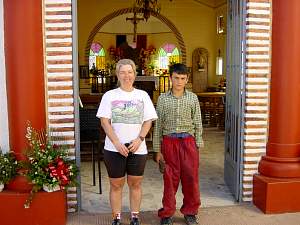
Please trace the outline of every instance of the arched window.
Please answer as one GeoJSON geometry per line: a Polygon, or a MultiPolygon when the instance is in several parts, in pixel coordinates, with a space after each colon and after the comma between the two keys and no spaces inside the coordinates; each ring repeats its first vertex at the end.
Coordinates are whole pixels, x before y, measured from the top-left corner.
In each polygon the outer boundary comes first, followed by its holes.
{"type": "Polygon", "coordinates": [[[171,62],[174,63],[179,63],[179,58],[180,54],[178,48],[173,44],[166,43],[163,47],[160,48],[158,52],[158,56],[159,68],[162,69],[168,69],[168,67],[171,62]]]}
{"type": "Polygon", "coordinates": [[[98,69],[105,69],[105,51],[104,49],[99,43],[95,42],[93,43],[92,44],[90,49],[89,62],[89,69],[91,69],[93,65],[94,63],[96,67],[98,69]]]}

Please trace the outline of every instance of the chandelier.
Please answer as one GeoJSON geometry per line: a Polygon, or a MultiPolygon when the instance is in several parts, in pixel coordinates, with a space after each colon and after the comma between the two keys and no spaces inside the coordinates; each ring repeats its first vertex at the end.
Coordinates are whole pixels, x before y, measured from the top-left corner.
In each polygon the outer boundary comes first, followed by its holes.
{"type": "MultiPolygon", "coordinates": [[[[158,13],[160,12],[161,8],[160,3],[159,5],[158,0],[136,0],[135,3],[135,8],[138,8],[143,14],[144,19],[147,21],[149,18],[151,14],[151,12],[158,13]]],[[[171,1],[173,0],[169,0],[171,1]]]]}

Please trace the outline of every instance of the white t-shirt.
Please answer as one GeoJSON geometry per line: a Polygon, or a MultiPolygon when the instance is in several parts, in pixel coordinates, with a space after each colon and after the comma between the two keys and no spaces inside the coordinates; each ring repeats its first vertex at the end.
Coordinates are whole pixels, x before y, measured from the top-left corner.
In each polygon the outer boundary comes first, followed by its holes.
{"type": "MultiPolygon", "coordinates": [[[[99,118],[107,118],[111,120],[111,124],[114,131],[121,143],[128,143],[135,139],[139,136],[143,122],[145,121],[157,119],[157,115],[155,109],[151,100],[149,96],[146,92],[142,90],[136,89],[130,92],[123,91],[120,87],[106,92],[103,96],[96,116],[99,118]]],[[[104,148],[107,150],[117,152],[116,148],[115,148],[110,139],[106,136],[105,140],[105,144],[104,148]]],[[[136,153],[134,154],[147,154],[147,147],[144,139],[136,153]]]]}

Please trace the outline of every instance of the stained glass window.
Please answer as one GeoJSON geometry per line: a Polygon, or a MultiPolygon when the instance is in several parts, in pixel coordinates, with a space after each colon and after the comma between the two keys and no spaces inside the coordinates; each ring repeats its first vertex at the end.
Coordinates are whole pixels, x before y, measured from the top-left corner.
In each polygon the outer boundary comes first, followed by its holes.
{"type": "Polygon", "coordinates": [[[159,49],[158,54],[159,68],[162,69],[168,69],[168,67],[171,62],[174,63],[179,63],[180,59],[180,53],[177,47],[173,44],[167,43],[159,49]]]}
{"type": "Polygon", "coordinates": [[[89,68],[91,69],[93,65],[94,63],[96,67],[98,69],[105,69],[105,51],[103,47],[97,42],[93,42],[90,49],[89,60],[89,68]]]}

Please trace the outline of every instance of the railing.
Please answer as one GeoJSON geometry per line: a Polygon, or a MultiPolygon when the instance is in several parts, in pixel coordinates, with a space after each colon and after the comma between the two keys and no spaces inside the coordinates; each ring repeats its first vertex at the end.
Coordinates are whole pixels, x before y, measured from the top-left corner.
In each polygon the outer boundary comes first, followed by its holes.
{"type": "Polygon", "coordinates": [[[103,93],[107,91],[108,90],[115,88],[117,84],[117,77],[112,75],[108,74],[108,72],[104,70],[96,70],[98,71],[94,74],[91,74],[88,65],[80,65],[79,68],[79,73],[80,79],[89,79],[89,83],[91,84],[91,93],[103,93]]]}
{"type": "Polygon", "coordinates": [[[98,75],[97,76],[93,76],[91,77],[92,83],[91,92],[94,93],[104,93],[109,90],[114,89],[117,85],[117,77],[115,76],[107,75],[109,76],[98,75]]]}
{"type": "Polygon", "coordinates": [[[89,77],[89,66],[87,65],[80,65],[79,68],[79,75],[81,79],[88,79],[89,77]]]}
{"type": "MultiPolygon", "coordinates": [[[[117,77],[113,75],[109,75],[106,70],[98,70],[96,74],[94,75],[90,74],[89,67],[88,65],[80,65],[79,68],[79,73],[80,79],[90,79],[91,87],[91,93],[103,93],[107,91],[108,90],[115,88],[117,85],[117,77]]],[[[159,78],[158,84],[158,88],[159,94],[162,93],[166,92],[170,89],[171,85],[169,75],[160,75],[159,78]]],[[[141,89],[143,89],[143,86],[139,85],[141,89]]],[[[149,91],[148,88],[147,91],[149,91]]],[[[152,94],[149,95],[152,96],[152,94]]]]}
{"type": "Polygon", "coordinates": [[[171,87],[171,83],[170,80],[169,75],[162,75],[160,76],[159,77],[159,93],[164,93],[168,91],[171,87]]]}

